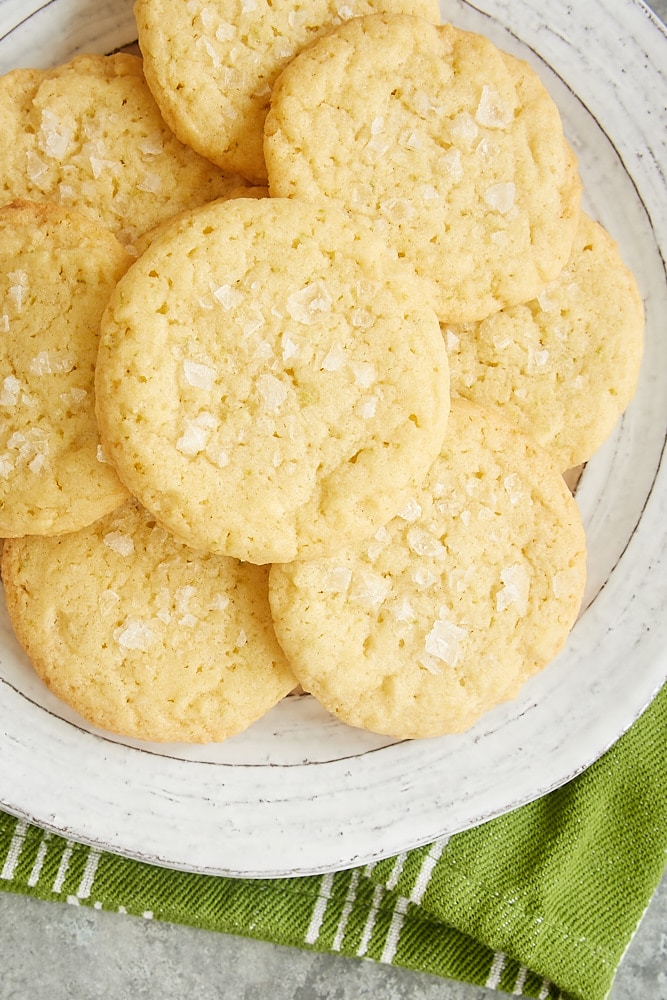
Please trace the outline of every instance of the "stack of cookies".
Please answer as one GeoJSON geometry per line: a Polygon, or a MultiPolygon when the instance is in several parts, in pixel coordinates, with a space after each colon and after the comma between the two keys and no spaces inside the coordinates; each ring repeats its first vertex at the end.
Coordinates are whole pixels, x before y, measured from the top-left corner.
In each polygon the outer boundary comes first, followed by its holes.
{"type": "Polygon", "coordinates": [[[209,742],[241,732],[299,685],[346,724],[403,739],[463,731],[557,657],[576,619],[585,586],[586,543],[578,509],[562,474],[587,460],[604,441],[635,392],[642,352],[643,308],[636,284],[611,237],[581,210],[581,181],[556,106],[532,69],[479,36],[442,23],[433,0],[318,0],[303,6],[291,0],[137,0],[135,9],[141,55],[84,56],[51,71],[17,70],[0,81],[0,121],[12,137],[1,161],[0,256],[3,260],[0,355],[0,536],[5,537],[2,572],[10,620],[36,671],[53,692],[94,726],[148,741],[209,742]]]}

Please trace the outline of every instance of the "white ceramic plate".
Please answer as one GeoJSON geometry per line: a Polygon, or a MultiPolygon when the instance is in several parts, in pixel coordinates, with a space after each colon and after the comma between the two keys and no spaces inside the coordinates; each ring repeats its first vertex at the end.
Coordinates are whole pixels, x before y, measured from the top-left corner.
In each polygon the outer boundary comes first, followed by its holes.
{"type": "MultiPolygon", "coordinates": [[[[49,695],[36,678],[13,637],[3,606],[0,616],[0,803],[6,810],[69,837],[138,858],[191,871],[267,877],[318,872],[365,863],[473,826],[559,786],[599,757],[643,710],[667,677],[667,472],[663,458],[667,421],[667,194],[664,171],[667,160],[666,83],[659,70],[667,65],[667,35],[656,17],[636,0],[581,0],[575,7],[560,1],[545,7],[541,0],[481,0],[476,7],[460,0],[442,0],[443,19],[486,34],[500,46],[531,61],[560,106],[568,138],[579,156],[588,209],[613,233],[640,283],[647,310],[646,353],[638,395],[610,440],[587,467],[577,495],[590,543],[589,581],[583,611],[564,653],[526,687],[517,700],[490,713],[467,734],[420,742],[397,742],[354,731],[333,721],[309,697],[289,698],[243,735],[212,748],[134,744],[92,730],[49,695]]],[[[0,0],[0,73],[17,66],[47,66],[67,60],[78,51],[109,51],[135,39],[131,0],[0,0]]]]}

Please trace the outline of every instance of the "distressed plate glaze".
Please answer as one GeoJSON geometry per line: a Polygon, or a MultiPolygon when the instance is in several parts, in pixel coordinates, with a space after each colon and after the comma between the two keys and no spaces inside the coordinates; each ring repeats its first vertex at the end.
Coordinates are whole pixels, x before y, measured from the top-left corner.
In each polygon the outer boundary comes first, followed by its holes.
{"type": "MultiPolygon", "coordinates": [[[[584,607],[565,651],[512,702],[489,713],[467,734],[420,742],[394,741],[355,731],[335,722],[308,697],[290,697],[241,736],[215,747],[156,746],[119,739],[91,729],[44,690],[13,637],[3,605],[0,614],[0,803],[6,810],[66,836],[133,857],[186,870],[253,877],[314,873],[365,863],[473,826],[556,788],[591,764],[632,724],[667,677],[667,474],[663,457],[667,422],[667,294],[666,85],[659,69],[667,64],[667,34],[657,18],[637,0],[583,0],[579,5],[551,4],[546,25],[541,0],[483,0],[475,6],[459,0],[442,0],[443,19],[490,36],[495,43],[532,63],[560,106],[568,138],[578,154],[588,208],[614,235],[639,281],[647,309],[646,351],[638,395],[610,439],[585,469],[577,494],[590,545],[589,578],[584,607]]],[[[0,73],[19,65],[43,67],[61,62],[81,51],[110,51],[135,39],[131,0],[0,0],[0,73]]]]}

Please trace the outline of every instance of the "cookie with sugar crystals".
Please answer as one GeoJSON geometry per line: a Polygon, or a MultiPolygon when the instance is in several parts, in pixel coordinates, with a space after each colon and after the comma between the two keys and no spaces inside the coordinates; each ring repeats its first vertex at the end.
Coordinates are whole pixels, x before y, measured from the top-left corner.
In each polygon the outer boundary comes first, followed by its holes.
{"type": "Polygon", "coordinates": [[[532,438],[516,430],[493,410],[453,397],[448,432],[440,456],[402,511],[367,543],[338,552],[328,559],[274,566],[270,571],[269,596],[277,636],[302,686],[339,719],[351,725],[403,738],[428,737],[465,730],[494,705],[515,697],[527,679],[548,664],[564,645],[581,603],[585,577],[585,537],[576,505],[557,470],[532,438]]]}
{"type": "Polygon", "coordinates": [[[450,325],[442,329],[448,349],[452,391],[481,404],[499,406],[511,421],[536,437],[564,471],[587,461],[606,439],[635,394],[643,350],[644,310],[637,282],[621,258],[617,244],[601,226],[582,211],[571,259],[560,275],[532,301],[496,313],[477,324],[450,325]]]}
{"type": "Polygon", "coordinates": [[[78,529],[119,506],[127,497],[127,492],[100,450],[94,403],[94,374],[101,316],[115,285],[132,260],[110,232],[81,215],[56,206],[17,202],[0,209],[0,476],[0,536],[13,537],[29,534],[51,534],[78,529]]]}
{"type": "Polygon", "coordinates": [[[147,80],[167,122],[182,141],[225,169],[262,184],[267,180],[263,152],[263,128],[272,86],[280,71],[298,51],[337,24],[374,11],[393,10],[422,16],[436,23],[440,20],[438,0],[311,0],[305,5],[286,0],[190,0],[173,4],[172,0],[137,0],[134,9],[147,80]]]}
{"type": "Polygon", "coordinates": [[[72,207],[114,231],[123,244],[130,246],[139,235],[181,210],[208,202],[242,183],[241,178],[225,176],[221,170],[180,142],[165,124],[144,78],[141,58],[119,52],[113,56],[81,55],[62,65],[49,70],[18,69],[0,77],[0,126],[4,139],[0,156],[0,192],[6,202],[20,198],[72,207]]]}
{"type": "Polygon", "coordinates": [[[449,384],[446,351],[437,318],[424,299],[422,283],[408,265],[336,207],[274,198],[237,198],[207,206],[174,223],[139,257],[115,289],[103,321],[96,373],[96,402],[102,440],[127,487],[162,524],[188,545],[258,563],[314,557],[371,534],[398,510],[440,450],[449,412],[449,384]]]}
{"type": "Polygon", "coordinates": [[[347,22],[299,53],[277,79],[265,125],[265,151],[271,195],[304,199],[333,198],[365,216],[375,230],[412,263],[430,282],[434,307],[443,323],[479,320],[498,309],[530,299],[560,272],[570,256],[579,212],[581,184],[574,155],[565,140],[558,108],[531,67],[503,52],[481,35],[407,16],[375,14],[347,22]]]}
{"type": "Polygon", "coordinates": [[[2,570],[10,620],[37,673],[53,693],[93,725],[123,735],[151,741],[218,742],[244,730],[297,685],[274,635],[267,597],[267,568],[247,565],[228,558],[197,553],[175,541],[137,504],[132,501],[85,529],[56,538],[24,538],[5,543],[2,570]]]}

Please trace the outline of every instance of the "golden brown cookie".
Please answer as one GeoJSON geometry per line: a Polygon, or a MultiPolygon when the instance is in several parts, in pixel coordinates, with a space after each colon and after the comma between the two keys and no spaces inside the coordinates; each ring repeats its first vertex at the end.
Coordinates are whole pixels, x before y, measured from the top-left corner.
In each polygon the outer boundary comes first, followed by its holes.
{"type": "Polygon", "coordinates": [[[276,81],[265,126],[265,150],[271,195],[310,200],[327,197],[364,216],[372,227],[430,282],[433,305],[443,323],[479,320],[500,308],[532,298],[561,271],[570,256],[579,212],[581,185],[574,156],[565,141],[558,109],[533,69],[498,49],[486,37],[447,25],[433,25],[417,17],[378,14],[351,20],[296,55],[276,81]]]}
{"type": "Polygon", "coordinates": [[[322,555],[349,541],[369,536],[398,510],[438,453],[445,433],[449,404],[447,357],[437,318],[424,299],[422,284],[409,267],[334,205],[315,206],[289,199],[235,199],[206,206],[171,226],[136,261],[114,291],[103,322],[96,374],[98,416],[103,442],[127,487],[167,529],[189,545],[261,564],[322,555]]]}
{"type": "Polygon", "coordinates": [[[178,141],[164,122],[144,79],[141,58],[119,52],[111,56],[83,55],[51,70],[17,69],[0,78],[0,128],[4,137],[0,157],[0,195],[6,203],[17,198],[56,203],[77,210],[114,231],[123,244],[131,247],[137,237],[177,212],[210,201],[242,183],[239,177],[226,177],[221,170],[178,141]]]}
{"type": "Polygon", "coordinates": [[[137,0],[134,9],[147,80],[167,122],[182,141],[226,170],[244,176],[254,183],[266,183],[266,170],[263,153],[263,128],[272,86],[280,71],[298,51],[331,28],[356,16],[386,9],[421,15],[437,23],[440,18],[438,0],[311,0],[306,4],[296,4],[291,0],[196,0],[175,3],[170,0],[137,0]]]}
{"type": "Polygon", "coordinates": [[[563,646],[576,617],[583,593],[586,557],[584,533],[577,507],[559,472],[531,437],[516,430],[495,411],[460,399],[453,399],[449,426],[442,452],[400,513],[365,544],[340,551],[330,558],[271,567],[269,593],[276,634],[301,685],[344,723],[398,737],[421,738],[465,730],[494,705],[515,697],[527,679],[549,663],[563,646]]]}
{"type": "Polygon", "coordinates": [[[124,274],[132,260],[110,232],[83,216],[58,206],[18,202],[0,209],[0,471],[0,536],[13,537],[29,534],[51,534],[75,530],[110,512],[127,498],[127,492],[101,449],[94,407],[94,374],[101,316],[118,279],[124,274]]]}
{"type": "Polygon", "coordinates": [[[499,406],[511,421],[533,435],[564,471],[587,461],[600,447],[635,394],[643,350],[644,309],[635,278],[622,261],[617,244],[602,227],[582,211],[571,259],[560,275],[532,301],[503,310],[476,324],[443,327],[450,363],[452,391],[481,404],[499,406]]]}
{"type": "Polygon", "coordinates": [[[131,501],[86,529],[56,538],[27,538],[5,543],[2,571],[10,619],[40,678],[61,699],[94,726],[143,740],[200,743],[222,740],[249,727],[297,684],[274,637],[267,597],[267,568],[246,565],[224,557],[198,554],[172,539],[145,511],[131,501]]]}

